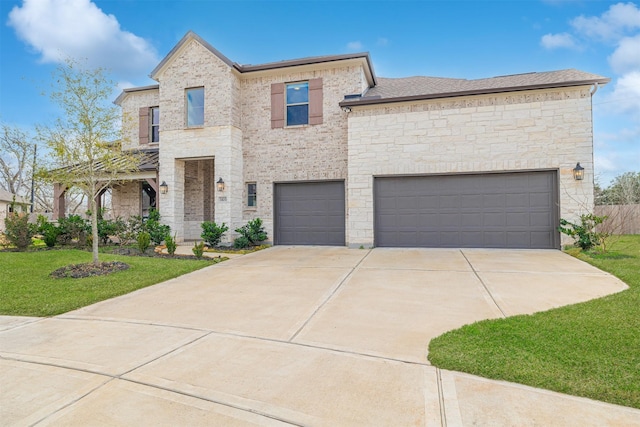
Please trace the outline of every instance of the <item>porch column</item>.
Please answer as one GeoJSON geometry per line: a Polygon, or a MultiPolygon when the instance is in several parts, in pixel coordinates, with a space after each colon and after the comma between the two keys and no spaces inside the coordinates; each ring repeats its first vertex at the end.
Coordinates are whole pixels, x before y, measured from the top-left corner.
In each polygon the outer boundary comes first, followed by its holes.
{"type": "Polygon", "coordinates": [[[98,193],[95,199],[95,200],[96,209],[98,213],[99,215],[102,208],[102,198],[106,191],[106,188],[105,188],[98,193]]]}
{"type": "Polygon", "coordinates": [[[58,183],[54,183],[53,209],[53,221],[65,217],[66,208],[65,199],[65,195],[68,188],[62,184],[58,183]]]}

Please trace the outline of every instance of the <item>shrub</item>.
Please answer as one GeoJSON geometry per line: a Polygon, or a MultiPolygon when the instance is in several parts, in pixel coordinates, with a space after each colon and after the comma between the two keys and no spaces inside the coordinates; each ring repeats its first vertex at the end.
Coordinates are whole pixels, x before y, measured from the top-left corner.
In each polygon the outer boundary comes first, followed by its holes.
{"type": "Polygon", "coordinates": [[[593,214],[584,214],[580,216],[580,223],[578,224],[572,223],[564,219],[560,219],[560,224],[558,230],[574,239],[574,245],[584,250],[588,250],[595,246],[602,245],[607,235],[596,231],[596,227],[601,224],[608,217],[604,216],[597,216],[593,214]]]}
{"type": "Polygon", "coordinates": [[[218,245],[224,233],[229,229],[227,225],[223,223],[219,225],[212,221],[206,221],[201,224],[202,231],[201,236],[206,242],[209,247],[214,247],[218,245]]]}
{"type": "Polygon", "coordinates": [[[247,248],[250,244],[249,240],[245,237],[244,236],[240,236],[234,240],[234,248],[239,249],[247,248]]]}
{"type": "Polygon", "coordinates": [[[59,235],[58,240],[62,243],[69,243],[73,241],[76,241],[77,246],[84,246],[86,243],[87,235],[90,234],[90,223],[79,215],[71,215],[65,218],[59,218],[58,221],[59,235]]]}
{"type": "Polygon", "coordinates": [[[138,235],[142,230],[143,222],[141,216],[132,216],[126,221],[118,217],[115,221],[118,223],[116,235],[118,237],[119,243],[122,246],[128,245],[132,242],[137,240],[138,235]]]}
{"type": "Polygon", "coordinates": [[[196,257],[196,258],[200,259],[203,257],[204,249],[205,245],[204,242],[195,242],[192,251],[196,257]]]}
{"type": "Polygon", "coordinates": [[[47,247],[52,247],[56,244],[58,237],[60,233],[60,229],[54,224],[48,221],[48,220],[45,216],[39,215],[37,219],[37,232],[43,236],[43,240],[47,247]]]}
{"type": "Polygon", "coordinates": [[[137,246],[140,252],[144,254],[149,247],[151,241],[149,233],[143,231],[138,234],[137,239],[137,246]]]}
{"type": "Polygon", "coordinates": [[[126,224],[121,219],[111,220],[99,219],[97,224],[98,228],[98,236],[102,244],[106,245],[109,241],[110,236],[116,236],[120,233],[123,228],[126,228],[126,224]]]}
{"type": "Polygon", "coordinates": [[[151,240],[155,245],[159,245],[169,236],[171,231],[169,226],[160,223],[160,215],[159,211],[155,209],[151,209],[149,214],[149,218],[144,222],[143,227],[146,232],[149,233],[151,240]]]}
{"type": "Polygon", "coordinates": [[[241,235],[234,242],[234,247],[241,248],[259,245],[263,241],[267,239],[267,234],[264,229],[261,218],[256,218],[242,227],[234,230],[241,235]]]}
{"type": "Polygon", "coordinates": [[[32,242],[31,238],[36,234],[37,228],[35,224],[29,224],[29,215],[26,213],[19,214],[14,212],[14,213],[8,215],[5,221],[5,235],[9,242],[16,247],[18,251],[25,251],[26,249],[32,242]]]}
{"type": "Polygon", "coordinates": [[[174,236],[168,235],[165,240],[165,242],[168,254],[172,256],[174,255],[177,248],[176,239],[174,234],[174,236]]]}

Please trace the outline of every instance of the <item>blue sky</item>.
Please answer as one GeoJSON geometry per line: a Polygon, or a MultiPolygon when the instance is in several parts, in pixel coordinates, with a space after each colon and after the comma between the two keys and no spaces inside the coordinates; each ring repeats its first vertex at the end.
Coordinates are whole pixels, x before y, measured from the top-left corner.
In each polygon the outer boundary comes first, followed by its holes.
{"type": "Polygon", "coordinates": [[[0,0],[0,122],[31,129],[37,124],[49,124],[58,112],[41,93],[50,86],[51,73],[63,56],[85,58],[90,64],[108,68],[121,88],[153,84],[147,75],[188,30],[193,30],[232,60],[242,64],[254,64],[310,56],[370,51],[377,76],[386,77],[423,75],[471,79],[518,73],[574,68],[610,77],[611,83],[600,89],[594,98],[594,135],[596,171],[599,181],[606,185],[611,178],[626,171],[640,171],[640,3],[585,0],[459,1],[269,1],[67,0],[0,0]]]}

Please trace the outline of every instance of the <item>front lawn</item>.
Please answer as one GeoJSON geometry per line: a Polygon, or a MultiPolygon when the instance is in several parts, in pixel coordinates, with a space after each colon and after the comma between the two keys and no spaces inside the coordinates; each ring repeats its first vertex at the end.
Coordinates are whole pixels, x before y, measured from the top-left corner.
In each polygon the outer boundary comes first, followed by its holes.
{"type": "Polygon", "coordinates": [[[31,252],[0,252],[0,314],[5,315],[38,316],[50,316],[62,313],[158,283],[213,264],[212,260],[197,260],[127,256],[100,254],[100,261],[122,261],[129,265],[130,269],[106,275],[78,279],[68,278],[56,279],[49,276],[51,272],[65,265],[91,262],[92,254],[81,250],[51,250],[31,252]]]}
{"type": "Polygon", "coordinates": [[[531,315],[524,315],[503,319],[481,321],[444,334],[432,340],[429,345],[429,359],[433,365],[445,369],[465,372],[489,378],[509,381],[636,408],[640,408],[640,235],[622,237],[607,254],[599,255],[570,250],[572,255],[616,276],[629,285],[630,289],[617,294],[591,301],[531,315]]]}

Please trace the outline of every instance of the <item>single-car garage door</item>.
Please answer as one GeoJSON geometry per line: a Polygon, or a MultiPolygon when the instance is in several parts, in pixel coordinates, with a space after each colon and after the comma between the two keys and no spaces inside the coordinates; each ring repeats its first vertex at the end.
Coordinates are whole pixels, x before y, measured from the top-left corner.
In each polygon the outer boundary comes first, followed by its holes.
{"type": "Polygon", "coordinates": [[[376,177],[374,183],[375,205],[375,246],[392,247],[452,247],[519,248],[559,248],[559,237],[556,228],[558,220],[556,171],[536,171],[532,172],[430,176],[376,177]]]}
{"type": "Polygon", "coordinates": [[[323,181],[321,182],[284,183],[275,184],[274,195],[275,220],[274,227],[274,243],[281,245],[334,245],[341,246],[345,245],[345,189],[343,181],[323,181]]]}

